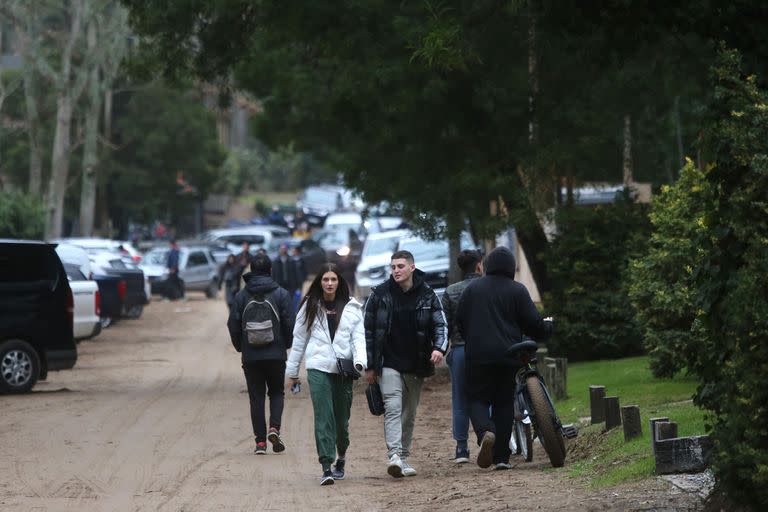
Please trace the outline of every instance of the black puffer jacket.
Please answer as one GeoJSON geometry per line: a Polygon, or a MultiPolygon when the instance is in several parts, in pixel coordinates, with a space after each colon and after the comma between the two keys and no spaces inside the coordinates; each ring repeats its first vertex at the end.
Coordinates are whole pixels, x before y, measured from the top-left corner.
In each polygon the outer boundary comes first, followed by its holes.
{"type": "Polygon", "coordinates": [[[242,353],[242,359],[243,363],[266,360],[287,360],[286,352],[292,345],[295,312],[290,294],[278,285],[271,276],[259,275],[249,273],[242,276],[246,283],[245,288],[237,293],[227,323],[232,343],[236,350],[242,353]],[[260,347],[255,347],[243,341],[242,314],[247,304],[256,294],[263,295],[268,298],[276,308],[280,318],[280,335],[278,339],[266,346],[260,347]]]}
{"type": "Polygon", "coordinates": [[[540,342],[549,338],[552,332],[552,323],[543,320],[535,306],[526,287],[514,280],[515,268],[515,257],[507,247],[498,247],[489,254],[486,261],[486,275],[470,282],[461,295],[456,313],[457,327],[465,341],[465,353],[467,364],[482,364],[503,362],[512,345],[521,342],[524,334],[540,342]]]}
{"type": "Polygon", "coordinates": [[[464,290],[472,280],[479,278],[481,275],[474,272],[470,272],[464,276],[463,280],[452,284],[446,288],[442,298],[442,303],[445,313],[447,321],[449,338],[451,348],[465,345],[464,341],[456,326],[456,311],[459,300],[464,290]]]}
{"type": "MultiPolygon", "coordinates": [[[[432,288],[423,279],[424,273],[418,269],[413,272],[414,282],[414,292],[418,294],[417,301],[417,315],[416,319],[417,329],[416,338],[419,345],[419,368],[415,374],[424,377],[434,375],[434,366],[430,360],[432,351],[437,350],[445,354],[448,343],[446,319],[440,301],[432,288]]],[[[364,321],[369,370],[373,369],[380,375],[382,369],[384,344],[388,342],[391,328],[393,305],[392,286],[399,286],[391,276],[388,281],[374,288],[365,305],[364,321]]]]}

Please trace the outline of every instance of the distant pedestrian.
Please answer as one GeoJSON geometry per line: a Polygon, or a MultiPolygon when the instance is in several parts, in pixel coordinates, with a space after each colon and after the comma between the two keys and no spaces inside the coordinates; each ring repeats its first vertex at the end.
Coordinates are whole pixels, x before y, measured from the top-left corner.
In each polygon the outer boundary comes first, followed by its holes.
{"type": "Polygon", "coordinates": [[[250,251],[250,245],[247,241],[242,243],[241,252],[236,255],[236,262],[238,269],[237,290],[239,291],[241,287],[241,283],[240,281],[243,274],[247,272],[253,258],[253,256],[250,251]]]}
{"type": "Polygon", "coordinates": [[[542,318],[535,306],[526,287],[514,280],[516,264],[514,254],[507,247],[497,247],[486,258],[486,275],[471,281],[461,295],[456,313],[456,323],[458,330],[465,342],[466,380],[471,421],[480,447],[477,463],[482,469],[494,464],[496,469],[510,469],[509,459],[511,452],[508,446],[513,427],[515,378],[520,363],[509,355],[513,346],[522,341],[525,334],[538,341],[545,341],[553,333],[551,320],[542,318]],[[492,417],[489,410],[492,406],[492,417]]]}
{"type": "Polygon", "coordinates": [[[365,305],[365,329],[369,369],[365,373],[369,383],[379,382],[385,405],[384,423],[385,439],[388,451],[388,474],[396,478],[416,475],[416,470],[406,461],[411,453],[414,423],[424,378],[434,374],[434,366],[442,361],[448,342],[445,318],[440,301],[433,290],[424,280],[424,273],[416,268],[413,255],[407,251],[397,251],[391,257],[391,275],[389,280],[373,289],[365,305]]]}
{"type": "Polygon", "coordinates": [[[331,485],[336,480],[344,479],[346,455],[350,443],[349,434],[349,422],[352,399],[352,376],[341,374],[338,359],[346,360],[359,372],[363,372],[367,366],[367,359],[362,307],[350,294],[348,285],[334,264],[329,263],[322,266],[301,303],[294,329],[294,342],[288,360],[286,374],[293,384],[299,384],[299,366],[305,355],[308,380],[314,413],[314,426],[316,446],[322,470],[321,485],[331,485]],[[335,458],[335,465],[331,468],[335,458]]]}
{"type": "Polygon", "coordinates": [[[229,254],[224,264],[222,264],[219,270],[219,288],[224,287],[225,291],[225,298],[228,308],[231,309],[233,305],[238,288],[240,276],[240,270],[236,261],[235,255],[229,254]]]}
{"type": "Polygon", "coordinates": [[[457,260],[458,265],[462,272],[463,280],[448,286],[443,294],[442,302],[446,317],[450,344],[450,350],[446,358],[451,373],[452,401],[452,431],[453,437],[456,442],[455,457],[455,463],[468,463],[470,454],[468,444],[469,418],[469,408],[466,387],[466,373],[464,341],[456,326],[456,312],[459,300],[463,291],[472,280],[482,276],[483,270],[482,256],[479,250],[464,250],[459,253],[457,260]]]}
{"type": "Polygon", "coordinates": [[[273,262],[273,277],[278,284],[290,292],[293,298],[295,292],[298,287],[297,282],[296,268],[293,262],[292,256],[289,254],[287,244],[280,244],[277,256],[273,262]]]}
{"type": "Polygon", "coordinates": [[[170,249],[168,253],[166,266],[168,271],[166,298],[170,300],[184,299],[184,283],[179,274],[180,256],[180,251],[177,243],[175,239],[171,239],[169,243],[170,249]]]}
{"type": "Polygon", "coordinates": [[[281,421],[284,405],[284,391],[286,351],[291,348],[295,315],[288,292],[279,286],[271,276],[271,261],[267,255],[256,255],[250,265],[251,272],[244,275],[245,288],[237,293],[227,324],[233,346],[242,354],[242,363],[249,395],[252,426],[256,444],[255,454],[266,454],[266,440],[270,441],[275,452],[285,451],[285,445],[280,435],[281,421]],[[267,431],[265,412],[265,394],[269,396],[269,430],[267,431]]]}

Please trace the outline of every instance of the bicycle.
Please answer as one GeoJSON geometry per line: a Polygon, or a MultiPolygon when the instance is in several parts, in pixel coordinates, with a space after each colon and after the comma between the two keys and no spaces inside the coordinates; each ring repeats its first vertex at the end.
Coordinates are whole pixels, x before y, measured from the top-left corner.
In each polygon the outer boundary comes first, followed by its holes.
{"type": "Polygon", "coordinates": [[[509,355],[518,357],[523,366],[516,375],[513,430],[510,439],[510,448],[514,454],[522,455],[526,463],[533,459],[533,439],[538,438],[548,456],[553,467],[562,467],[565,461],[566,453],[564,438],[573,438],[578,434],[574,425],[562,425],[558,417],[553,403],[543,378],[536,368],[537,361],[536,357],[537,343],[532,340],[526,340],[514,346],[509,355]]]}

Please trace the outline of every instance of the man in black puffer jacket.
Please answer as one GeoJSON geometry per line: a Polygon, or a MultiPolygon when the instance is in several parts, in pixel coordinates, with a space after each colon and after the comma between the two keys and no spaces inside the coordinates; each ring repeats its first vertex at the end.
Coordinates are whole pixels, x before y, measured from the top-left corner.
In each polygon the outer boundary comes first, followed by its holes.
{"type": "Polygon", "coordinates": [[[284,406],[284,388],[287,351],[292,345],[295,311],[290,293],[278,285],[271,276],[271,261],[267,255],[256,255],[251,261],[250,266],[251,272],[244,275],[245,287],[237,293],[227,323],[232,343],[236,350],[242,353],[242,365],[246,380],[250,403],[251,418],[256,444],[255,454],[266,454],[266,440],[271,442],[275,452],[283,451],[285,446],[280,436],[281,418],[284,406]],[[249,343],[242,324],[243,313],[246,307],[254,298],[266,299],[275,310],[278,324],[277,335],[274,340],[265,345],[256,346],[249,343]],[[269,396],[270,407],[269,432],[267,432],[265,413],[265,393],[269,396]]]}
{"type": "Polygon", "coordinates": [[[384,426],[389,459],[387,472],[393,477],[412,476],[416,474],[415,469],[407,463],[407,458],[410,454],[415,417],[424,378],[434,374],[434,365],[442,361],[448,343],[446,322],[441,304],[435,293],[423,279],[423,272],[415,268],[413,255],[407,251],[396,251],[391,258],[391,276],[388,281],[374,288],[366,304],[364,321],[369,369],[365,372],[368,382],[373,383],[378,379],[385,405],[384,426]]]}
{"type": "Polygon", "coordinates": [[[480,467],[488,467],[493,463],[496,469],[508,469],[510,453],[508,445],[513,426],[515,377],[520,364],[513,358],[509,357],[509,351],[514,344],[522,342],[524,334],[538,341],[545,341],[552,333],[552,320],[542,318],[535,306],[526,287],[514,280],[516,264],[514,255],[507,247],[497,247],[486,258],[486,275],[471,282],[462,293],[457,310],[457,327],[465,342],[467,388],[471,421],[480,446],[477,462],[480,467]],[[493,418],[489,413],[489,406],[493,406],[493,418]]]}

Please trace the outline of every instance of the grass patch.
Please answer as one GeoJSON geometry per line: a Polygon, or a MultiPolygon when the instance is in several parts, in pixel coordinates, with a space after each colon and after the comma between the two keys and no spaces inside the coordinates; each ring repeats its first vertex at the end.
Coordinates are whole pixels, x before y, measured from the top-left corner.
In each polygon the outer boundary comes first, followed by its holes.
{"type": "Polygon", "coordinates": [[[576,440],[569,443],[568,463],[566,467],[571,476],[586,479],[594,489],[654,476],[654,465],[649,428],[649,418],[665,416],[678,423],[678,431],[680,436],[705,434],[704,411],[694,406],[690,400],[695,390],[696,380],[683,376],[671,379],[657,379],[650,373],[647,356],[616,360],[568,364],[568,399],[556,402],[556,407],[563,423],[578,423],[580,419],[590,417],[588,385],[605,385],[607,396],[618,396],[621,405],[639,405],[643,430],[641,437],[625,444],[621,427],[605,433],[601,424],[582,427],[576,440]]]}

